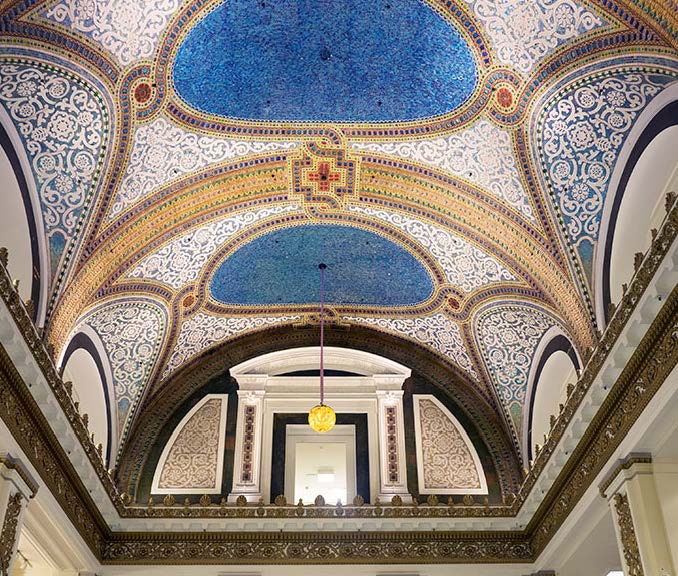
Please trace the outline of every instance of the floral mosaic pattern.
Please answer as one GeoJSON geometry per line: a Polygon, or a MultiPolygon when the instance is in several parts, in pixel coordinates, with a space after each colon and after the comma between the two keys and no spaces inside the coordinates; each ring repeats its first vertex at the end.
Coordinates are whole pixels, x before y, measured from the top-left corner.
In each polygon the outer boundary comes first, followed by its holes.
{"type": "Polygon", "coordinates": [[[428,317],[412,318],[380,318],[349,316],[343,317],[348,321],[366,324],[387,331],[413,338],[422,343],[432,348],[455,363],[472,377],[477,379],[477,375],[462,338],[457,324],[443,314],[439,313],[428,317]]]}
{"type": "Polygon", "coordinates": [[[299,204],[271,206],[250,212],[241,213],[203,226],[172,241],[149,256],[127,274],[127,277],[160,281],[177,289],[184,285],[197,279],[201,269],[210,257],[225,242],[250,226],[266,218],[300,210],[299,204]]]}
{"type": "Polygon", "coordinates": [[[466,292],[470,292],[487,284],[497,282],[516,281],[515,276],[511,273],[495,259],[466,241],[444,229],[421,220],[398,213],[379,210],[366,206],[353,205],[349,207],[350,211],[358,213],[385,221],[405,232],[426,247],[437,260],[445,273],[447,280],[452,284],[461,288],[466,292]]]}
{"type": "Polygon", "coordinates": [[[392,155],[426,164],[446,171],[475,184],[504,201],[527,218],[534,220],[534,213],[528,196],[523,186],[518,168],[512,150],[512,144],[510,134],[486,120],[480,120],[466,130],[441,138],[403,142],[356,142],[352,144],[354,150],[368,151],[392,155]]]}
{"type": "Polygon", "coordinates": [[[105,307],[88,316],[80,325],[86,324],[96,331],[104,344],[111,365],[118,411],[119,429],[122,436],[131,409],[148,379],[158,355],[166,324],[164,315],[157,305],[146,302],[126,302],[105,307]]]}
{"type": "Polygon", "coordinates": [[[186,362],[215,344],[223,341],[232,336],[262,328],[275,324],[298,321],[301,317],[292,315],[284,316],[252,317],[219,317],[200,312],[182,324],[180,332],[162,377],[164,379],[186,362]]]}
{"type": "Polygon", "coordinates": [[[101,161],[108,128],[101,98],[84,82],[77,81],[72,74],[66,75],[54,68],[39,64],[0,62],[0,101],[13,121],[22,140],[34,175],[42,210],[44,226],[50,243],[52,272],[55,273],[65,246],[74,238],[80,217],[88,200],[88,192],[97,168],[101,161]]]}
{"type": "Polygon", "coordinates": [[[298,143],[284,142],[241,141],[215,138],[190,132],[175,125],[162,116],[147,125],[142,125],[136,130],[128,167],[117,194],[109,210],[108,219],[117,217],[134,204],[173,179],[190,172],[196,171],[213,163],[222,162],[257,153],[295,148],[298,143]]]}
{"type": "Polygon", "coordinates": [[[540,160],[548,175],[548,180],[557,209],[563,216],[565,229],[573,244],[577,247],[586,270],[590,272],[594,246],[598,236],[600,221],[611,175],[620,151],[637,117],[653,97],[675,78],[669,75],[630,70],[595,75],[574,89],[566,88],[549,101],[542,112],[537,128],[537,149],[541,150],[540,160]]]}
{"type": "Polygon", "coordinates": [[[482,23],[500,62],[514,67],[524,73],[528,73],[538,61],[563,43],[589,31],[605,26],[608,23],[599,16],[573,0],[467,0],[476,16],[482,23]]]}
{"type": "Polygon", "coordinates": [[[556,324],[552,318],[534,308],[519,306],[493,308],[481,314],[477,321],[477,336],[488,369],[495,382],[499,396],[514,422],[517,431],[521,431],[521,425],[529,372],[535,351],[545,332],[556,324]]]}
{"type": "Polygon", "coordinates": [[[63,0],[51,6],[40,15],[44,17],[86,35],[114,55],[123,66],[143,58],[148,58],[153,55],[160,35],[181,3],[181,0],[63,0]]]}
{"type": "Polygon", "coordinates": [[[195,490],[212,490],[220,488],[217,484],[218,471],[217,470],[219,449],[221,445],[220,438],[220,425],[223,401],[217,397],[206,401],[185,424],[173,442],[163,466],[158,483],[159,489],[176,489],[180,491],[189,492],[195,490]]]}
{"type": "Polygon", "coordinates": [[[433,401],[422,397],[418,402],[419,410],[419,417],[421,445],[424,486],[419,488],[430,490],[435,490],[445,493],[466,489],[476,490],[481,489],[480,477],[472,454],[456,425],[446,415],[433,401]]]}

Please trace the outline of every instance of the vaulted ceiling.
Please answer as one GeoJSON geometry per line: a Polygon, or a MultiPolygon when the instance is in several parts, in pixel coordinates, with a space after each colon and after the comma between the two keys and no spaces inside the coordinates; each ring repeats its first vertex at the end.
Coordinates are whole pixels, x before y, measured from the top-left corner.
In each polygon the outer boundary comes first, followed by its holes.
{"type": "Polygon", "coordinates": [[[57,357],[85,326],[97,333],[110,360],[121,446],[132,428],[142,425],[145,406],[210,350],[246,335],[317,323],[319,261],[326,262],[330,322],[345,329],[358,326],[392,335],[437,355],[455,377],[476,389],[519,446],[530,366],[542,337],[551,330],[566,335],[581,355],[596,340],[595,284],[601,281],[596,259],[606,198],[621,149],[640,115],[678,75],[676,16],[669,2],[593,0],[349,0],[226,0],[26,0],[3,3],[0,19],[0,116],[20,150],[30,179],[42,250],[41,282],[48,287],[40,316],[57,357]]]}

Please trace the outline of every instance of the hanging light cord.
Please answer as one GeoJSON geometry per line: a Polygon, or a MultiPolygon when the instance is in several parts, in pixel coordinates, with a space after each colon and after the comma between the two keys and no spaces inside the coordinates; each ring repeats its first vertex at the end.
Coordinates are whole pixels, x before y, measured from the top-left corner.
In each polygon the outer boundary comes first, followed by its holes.
{"type": "Polygon", "coordinates": [[[319,264],[320,274],[320,404],[324,405],[324,274],[326,267],[324,263],[319,264]]]}

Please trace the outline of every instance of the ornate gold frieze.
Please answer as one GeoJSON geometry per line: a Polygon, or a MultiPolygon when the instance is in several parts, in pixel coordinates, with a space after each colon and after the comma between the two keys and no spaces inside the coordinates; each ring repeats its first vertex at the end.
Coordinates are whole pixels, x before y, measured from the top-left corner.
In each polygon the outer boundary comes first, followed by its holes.
{"type": "Polygon", "coordinates": [[[673,291],[609,393],[607,398],[594,417],[583,437],[527,528],[533,535],[533,545],[537,554],[546,546],[564,520],[612,456],[621,442],[678,362],[678,286],[673,291]]]}
{"type": "Polygon", "coordinates": [[[11,362],[4,348],[0,344],[0,417],[6,424],[14,438],[38,472],[40,476],[79,532],[95,554],[99,555],[107,529],[102,517],[69,460],[68,456],[62,448],[44,416],[31,396],[30,392],[11,362]]]}
{"type": "Polygon", "coordinates": [[[528,562],[533,559],[530,543],[525,537],[509,533],[485,534],[476,537],[447,532],[362,532],[357,533],[339,532],[281,532],[265,532],[256,535],[225,533],[187,536],[166,534],[152,534],[129,536],[121,534],[108,542],[104,550],[102,561],[107,564],[192,563],[196,562],[222,564],[258,564],[281,563],[289,564],[428,563],[459,563],[528,562]]]}
{"type": "Polygon", "coordinates": [[[257,519],[272,518],[322,518],[326,519],[337,518],[458,518],[481,517],[506,517],[508,508],[502,505],[490,506],[483,502],[466,504],[460,501],[453,503],[440,503],[432,499],[422,504],[404,505],[398,495],[389,503],[338,505],[313,504],[309,505],[288,505],[280,496],[275,499],[277,503],[271,505],[238,503],[227,503],[225,497],[218,503],[177,504],[175,500],[164,499],[162,505],[152,504],[139,505],[131,504],[127,508],[130,517],[139,518],[165,518],[180,517],[257,519]]]}
{"type": "Polygon", "coordinates": [[[639,549],[627,496],[618,492],[614,497],[614,505],[616,513],[619,530],[619,535],[621,540],[625,562],[627,569],[627,576],[644,576],[639,549]]]}

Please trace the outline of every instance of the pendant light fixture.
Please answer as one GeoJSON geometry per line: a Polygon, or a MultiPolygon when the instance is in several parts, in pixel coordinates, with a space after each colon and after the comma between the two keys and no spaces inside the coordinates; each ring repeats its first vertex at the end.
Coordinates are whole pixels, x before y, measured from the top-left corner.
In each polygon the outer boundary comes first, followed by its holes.
{"type": "Polygon", "coordinates": [[[319,264],[320,274],[320,371],[320,403],[311,409],[308,416],[308,423],[316,432],[323,433],[327,432],[333,428],[336,422],[336,415],[334,411],[331,407],[324,404],[324,274],[327,267],[324,263],[319,264]]]}

